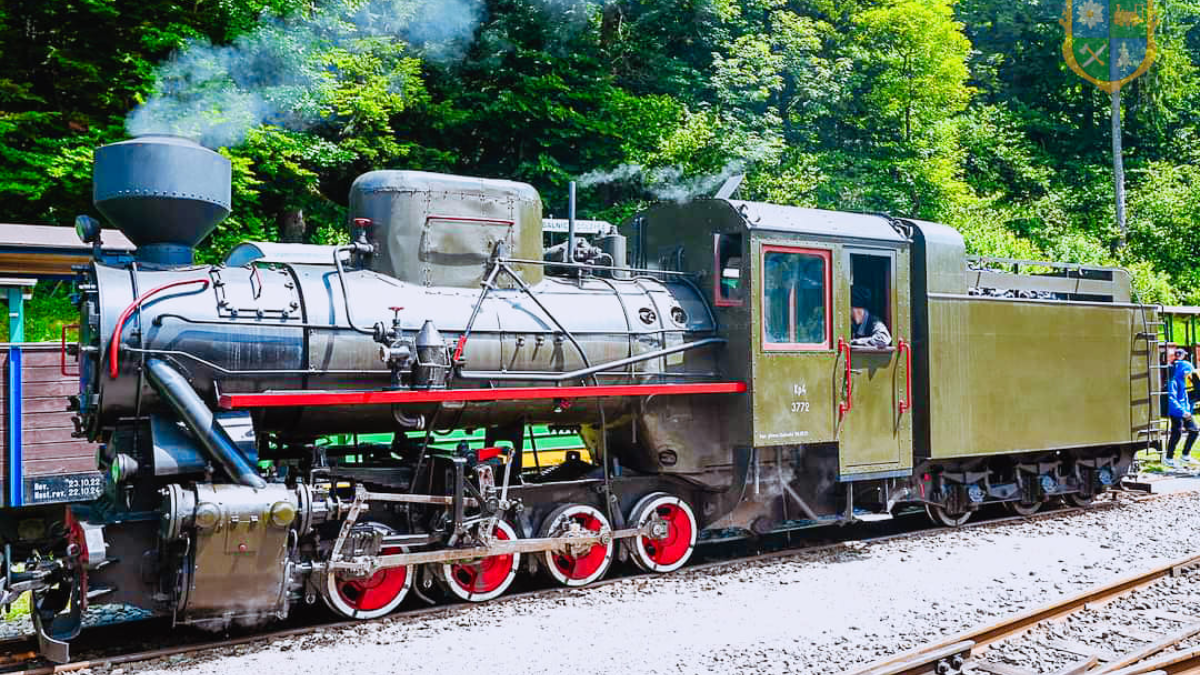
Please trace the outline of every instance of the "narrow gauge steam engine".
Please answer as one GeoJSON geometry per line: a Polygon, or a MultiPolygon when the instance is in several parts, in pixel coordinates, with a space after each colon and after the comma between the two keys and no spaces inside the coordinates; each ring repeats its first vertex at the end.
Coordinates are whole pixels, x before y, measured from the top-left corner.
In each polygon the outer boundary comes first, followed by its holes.
{"type": "MultiPolygon", "coordinates": [[[[63,661],[87,603],[129,603],[189,624],[218,628],[285,616],[294,603],[321,601],[343,617],[370,618],[394,610],[412,589],[478,602],[501,595],[523,568],[571,587],[595,581],[619,558],[655,572],[673,571],[689,560],[697,541],[847,521],[921,505],[939,522],[958,525],[983,504],[1000,501],[1025,514],[1052,498],[1084,503],[1122,476],[1153,425],[1154,309],[1131,302],[1129,277],[1120,270],[1046,264],[1032,274],[966,258],[960,235],[937,224],[717,199],[657,206],[633,218],[631,245],[615,234],[543,252],[540,198],[527,184],[384,170],[360,176],[350,194],[351,244],[340,246],[246,243],[219,266],[193,265],[192,250],[229,212],[230,168],[225,158],[179,138],[147,137],[106,146],[95,153],[95,206],[138,245],[136,260],[97,260],[79,273],[81,389],[76,403],[81,434],[104,443],[97,462],[109,478],[104,496],[93,503],[6,512],[0,530],[6,549],[0,603],[33,590],[36,622],[45,655],[63,661]],[[521,465],[527,423],[579,425],[597,461],[574,458],[548,469],[521,465]],[[869,349],[850,344],[851,283],[897,336],[893,347],[869,349]],[[488,448],[439,452],[428,444],[432,429],[485,428],[488,448]],[[319,437],[393,431],[391,444],[318,445],[319,437]]],[[[81,237],[95,242],[99,224],[81,217],[81,237]]]]}

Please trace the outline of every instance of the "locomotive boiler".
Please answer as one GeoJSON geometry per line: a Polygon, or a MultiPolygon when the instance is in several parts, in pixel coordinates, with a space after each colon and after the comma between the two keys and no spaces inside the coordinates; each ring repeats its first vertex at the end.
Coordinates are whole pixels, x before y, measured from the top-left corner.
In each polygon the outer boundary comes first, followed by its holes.
{"type": "Polygon", "coordinates": [[[753,536],[923,508],[937,521],[954,526],[990,502],[1027,514],[1056,498],[1084,504],[1119,479],[1156,424],[1151,392],[1154,310],[1131,301],[1128,276],[1120,270],[1049,264],[1021,272],[1021,261],[967,260],[959,234],[938,224],[719,199],[653,206],[616,231],[544,248],[540,196],[524,183],[404,171],[377,171],[361,175],[351,189],[345,243],[326,245],[244,242],[217,265],[196,265],[193,248],[231,212],[229,161],[183,138],[144,137],[99,148],[95,154],[94,203],[138,248],[133,258],[104,255],[96,221],[81,216],[76,227],[97,253],[78,279],[80,390],[73,402],[80,434],[103,444],[96,462],[107,478],[102,498],[50,512],[4,514],[12,522],[36,517],[52,523],[42,528],[0,527],[7,547],[0,604],[31,590],[44,653],[63,661],[88,603],[132,604],[184,624],[218,629],[285,617],[297,603],[320,603],[344,618],[372,618],[392,611],[410,595],[480,602],[502,594],[522,570],[570,587],[591,583],[619,560],[659,573],[684,566],[698,542],[753,536]],[[579,429],[590,450],[552,466],[526,465],[527,428],[534,423],[579,429]],[[868,348],[850,343],[851,287],[891,326],[895,345],[868,348]],[[439,430],[483,429],[485,443],[446,450],[430,442],[439,430]],[[1091,383],[1074,381],[1074,356],[1104,364],[1091,383]]]}

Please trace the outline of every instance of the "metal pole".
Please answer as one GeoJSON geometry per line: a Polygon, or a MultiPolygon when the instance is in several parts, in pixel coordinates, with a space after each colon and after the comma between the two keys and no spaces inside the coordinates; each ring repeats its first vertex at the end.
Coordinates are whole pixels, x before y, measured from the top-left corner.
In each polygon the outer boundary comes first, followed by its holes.
{"type": "Polygon", "coordinates": [[[18,344],[12,344],[9,348],[7,361],[8,373],[6,394],[8,431],[7,438],[8,487],[9,496],[7,505],[11,507],[22,506],[24,502],[23,475],[23,405],[22,349],[18,344]]]}
{"type": "Polygon", "coordinates": [[[1122,147],[1120,101],[1120,89],[1118,88],[1111,93],[1112,144],[1115,191],[1115,203],[1116,222],[1119,233],[1118,252],[1125,247],[1127,238],[1127,228],[1125,208],[1125,192],[1122,147]]]}
{"type": "Polygon", "coordinates": [[[568,227],[568,244],[566,253],[563,262],[574,262],[573,257],[576,235],[576,181],[569,181],[568,227]]]}
{"type": "Polygon", "coordinates": [[[7,410],[8,433],[7,444],[8,480],[9,484],[8,506],[14,507],[22,506],[24,502],[23,449],[23,386],[22,349],[17,343],[24,343],[24,288],[12,287],[7,290],[9,317],[9,342],[13,343],[8,349],[7,410]]]}

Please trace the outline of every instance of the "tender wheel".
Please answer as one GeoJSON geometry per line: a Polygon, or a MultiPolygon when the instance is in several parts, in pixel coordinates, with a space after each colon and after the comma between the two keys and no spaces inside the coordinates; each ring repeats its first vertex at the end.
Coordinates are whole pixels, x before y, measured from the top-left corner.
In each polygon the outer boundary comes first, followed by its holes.
{"type": "Polygon", "coordinates": [[[1095,499],[1095,495],[1084,495],[1080,493],[1071,493],[1064,495],[1064,498],[1067,503],[1073,506],[1081,508],[1087,508],[1093,505],[1095,499]]]}
{"type": "MultiPolygon", "coordinates": [[[[325,579],[323,598],[327,606],[336,613],[344,617],[354,619],[373,619],[391,612],[402,602],[411,586],[416,572],[412,565],[401,567],[383,569],[368,578],[353,578],[340,573],[326,574],[325,579]]],[[[381,550],[382,555],[403,553],[402,547],[386,547],[381,550]]]]}
{"type": "Polygon", "coordinates": [[[633,508],[629,521],[632,527],[642,527],[654,521],[665,530],[661,539],[644,536],[633,537],[629,546],[631,556],[636,565],[644,570],[661,573],[673,571],[683,566],[693,553],[699,527],[691,508],[680,498],[659,492],[644,496],[633,508]]]}
{"type": "MultiPolygon", "coordinates": [[[[614,548],[614,542],[610,537],[607,543],[567,545],[564,549],[547,551],[541,554],[542,567],[556,581],[568,587],[582,586],[601,578],[611,565],[614,548]]],[[[592,533],[611,533],[611,525],[605,516],[597,509],[587,505],[571,504],[558,508],[547,517],[541,529],[541,537],[568,537],[592,533]]]]}
{"type": "MultiPolygon", "coordinates": [[[[445,588],[455,596],[468,602],[482,602],[499,596],[510,586],[514,579],[519,565],[520,553],[489,556],[471,563],[447,563],[440,566],[439,578],[445,588]]],[[[497,541],[516,540],[517,536],[512,527],[504,521],[497,521],[494,536],[497,541]]]]}
{"type": "Polygon", "coordinates": [[[1026,503],[1017,501],[1004,502],[1005,508],[1013,514],[1023,516],[1030,516],[1036,513],[1041,509],[1043,502],[1036,502],[1026,503]]]}
{"type": "Polygon", "coordinates": [[[958,513],[950,513],[943,507],[939,505],[934,505],[926,504],[926,512],[929,517],[934,523],[948,527],[957,527],[962,525],[968,521],[972,512],[968,510],[958,513]]]}

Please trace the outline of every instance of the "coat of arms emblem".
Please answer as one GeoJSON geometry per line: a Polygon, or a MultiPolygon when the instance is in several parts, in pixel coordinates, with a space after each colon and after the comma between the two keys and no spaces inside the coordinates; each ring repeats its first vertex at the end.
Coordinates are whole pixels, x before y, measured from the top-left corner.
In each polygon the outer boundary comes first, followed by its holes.
{"type": "Polygon", "coordinates": [[[1157,21],[1152,0],[1066,0],[1064,15],[1060,21],[1066,31],[1062,49],[1065,60],[1073,71],[1106,92],[1115,93],[1125,84],[1144,73],[1153,62],[1156,52],[1154,30],[1157,21]]]}

